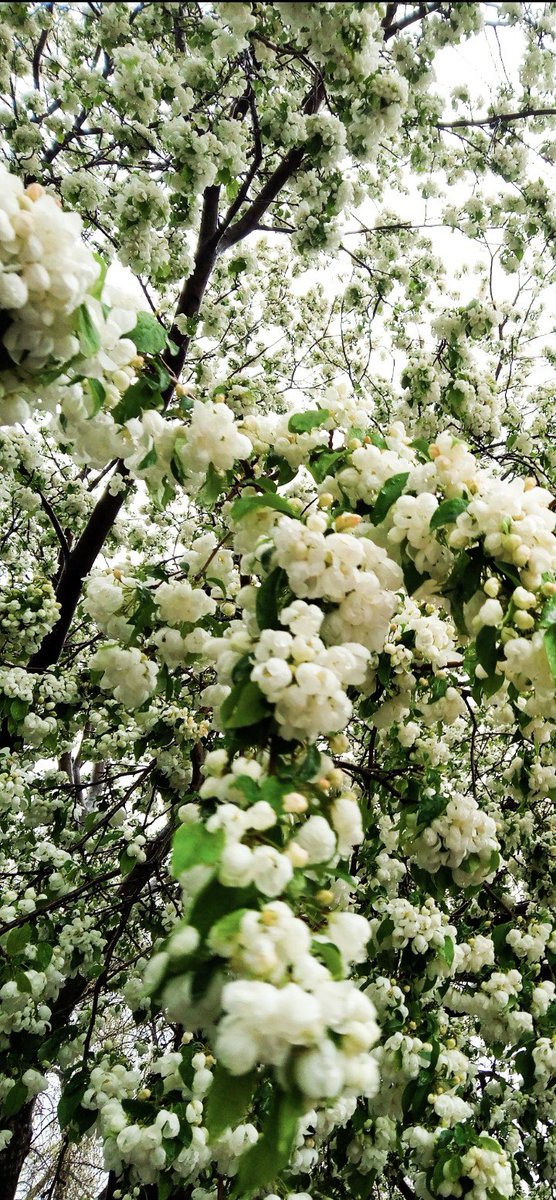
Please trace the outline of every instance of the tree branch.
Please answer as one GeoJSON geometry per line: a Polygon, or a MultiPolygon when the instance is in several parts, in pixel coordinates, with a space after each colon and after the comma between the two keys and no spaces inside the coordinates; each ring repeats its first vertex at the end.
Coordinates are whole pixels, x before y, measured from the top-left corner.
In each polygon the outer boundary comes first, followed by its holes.
{"type": "Polygon", "coordinates": [[[396,1178],[396,1184],[401,1195],[406,1200],[416,1200],[416,1194],[406,1181],[401,1173],[396,1178]]]}
{"type": "MultiPolygon", "coordinates": [[[[220,187],[213,185],[205,189],[202,215],[197,245],[194,270],[184,283],[178,302],[169,336],[178,348],[174,353],[164,359],[165,365],[176,381],[180,375],[191,339],[191,334],[183,334],[175,323],[178,317],[192,318],[198,314],[206,288],[216,261],[218,239],[217,234],[220,187]]],[[[165,402],[168,403],[174,391],[175,382],[171,382],[164,396],[165,402]]]]}
{"type": "MultiPolygon", "coordinates": [[[[65,533],[55,512],[50,503],[40,490],[36,489],[38,495],[42,506],[50,521],[58,539],[64,560],[69,556],[70,548],[65,533]]],[[[32,475],[22,463],[19,469],[21,474],[32,483],[32,475]]]]}
{"type": "MultiPolygon", "coordinates": [[[[97,503],[82,534],[66,558],[56,589],[56,597],[60,605],[60,617],[28,664],[28,669],[38,671],[46,669],[57,661],[62,650],[80,595],[83,581],[90,571],[112,527],[127,494],[127,489],[114,495],[110,491],[108,485],[97,503]]],[[[129,479],[127,468],[120,461],[112,477],[119,476],[125,480],[129,479]]]]}
{"type": "MultiPolygon", "coordinates": [[[[32,61],[32,70],[34,86],[35,90],[40,91],[40,62],[49,34],[50,30],[47,28],[42,30],[37,42],[32,61]]],[[[46,4],[46,10],[52,13],[53,9],[53,2],[46,4]]]]}
{"type": "MultiPolygon", "coordinates": [[[[273,201],[287,182],[299,169],[305,156],[305,146],[300,146],[291,150],[280,163],[242,217],[237,220],[224,234],[219,243],[218,250],[219,255],[240,241],[255,229],[273,201]]],[[[310,115],[317,112],[324,99],[325,94],[323,81],[319,80],[311,90],[303,106],[304,115],[310,115]]]]}
{"type": "Polygon", "coordinates": [[[384,41],[388,40],[412,24],[422,20],[433,13],[441,11],[443,5],[439,2],[433,3],[422,3],[417,6],[417,10],[411,13],[394,24],[388,24],[388,10],[398,8],[397,4],[389,4],[386,15],[382,23],[384,31],[384,41]]]}
{"type": "Polygon", "coordinates": [[[527,119],[531,117],[541,117],[556,116],[556,108],[551,108],[525,109],[509,113],[494,114],[487,117],[472,119],[461,119],[451,122],[441,122],[436,124],[439,130],[448,130],[473,127],[491,127],[527,119]]]}

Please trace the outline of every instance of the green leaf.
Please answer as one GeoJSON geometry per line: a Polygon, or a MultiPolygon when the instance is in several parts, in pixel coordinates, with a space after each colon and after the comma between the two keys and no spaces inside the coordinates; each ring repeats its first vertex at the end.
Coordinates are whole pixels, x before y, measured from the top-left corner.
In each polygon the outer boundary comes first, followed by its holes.
{"type": "Polygon", "coordinates": [[[32,929],[31,924],[27,923],[12,929],[8,935],[6,943],[6,951],[11,956],[16,955],[22,951],[29,942],[31,937],[32,929]]]}
{"type": "Polygon", "coordinates": [[[496,961],[502,968],[514,966],[515,960],[513,951],[506,941],[508,933],[514,928],[512,922],[504,922],[494,926],[491,934],[496,953],[496,961]]]}
{"type": "Polygon", "coordinates": [[[321,763],[321,753],[314,744],[308,747],[307,753],[303,761],[295,770],[295,779],[305,782],[311,780],[318,774],[321,763]]]}
{"type": "Polygon", "coordinates": [[[454,1181],[458,1180],[462,1173],[462,1161],[460,1156],[452,1156],[445,1165],[443,1171],[444,1178],[454,1181]]]}
{"type": "Polygon", "coordinates": [[[91,1127],[95,1123],[98,1113],[94,1110],[88,1109],[79,1104],[75,1109],[71,1118],[71,1124],[72,1128],[69,1134],[69,1141],[76,1143],[80,1141],[82,1137],[91,1127]]]}
{"type": "Polygon", "coordinates": [[[158,1200],[168,1200],[169,1197],[174,1188],[175,1177],[161,1176],[158,1182],[158,1200]]]}
{"type": "Polygon", "coordinates": [[[190,923],[202,934],[207,934],[218,921],[232,910],[236,910],[248,907],[256,909],[262,896],[254,887],[244,888],[236,888],[226,887],[213,878],[196,898],[188,918],[190,923]]]}
{"type": "Polygon", "coordinates": [[[126,390],[117,405],[112,410],[112,415],[115,421],[122,424],[131,419],[140,416],[144,411],[161,408],[163,404],[161,393],[158,388],[153,386],[148,377],[143,376],[126,390]]]}
{"type": "Polygon", "coordinates": [[[175,877],[179,877],[184,871],[198,864],[213,865],[218,861],[225,842],[225,835],[222,829],[212,832],[208,831],[203,825],[195,823],[180,826],[174,837],[172,852],[172,872],[175,877]]]}
{"type": "Polygon", "coordinates": [[[544,635],[544,646],[546,655],[553,678],[556,682],[556,622],[548,627],[544,635]]]}
{"type": "Polygon", "coordinates": [[[241,775],[234,778],[233,790],[235,793],[238,789],[249,804],[255,804],[261,797],[261,790],[258,784],[249,776],[245,775],[241,775]]]}
{"type": "Polygon", "coordinates": [[[532,1055],[532,1046],[527,1046],[521,1048],[515,1057],[514,1063],[516,1071],[522,1075],[525,1088],[531,1088],[535,1080],[535,1062],[532,1055]]]}
{"type": "Polygon", "coordinates": [[[376,673],[379,681],[383,687],[387,687],[390,681],[393,669],[391,657],[385,653],[379,654],[379,660],[376,673]]]}
{"type": "Polygon", "coordinates": [[[371,520],[374,525],[378,525],[384,520],[393,504],[399,499],[401,495],[409,477],[409,472],[405,472],[393,476],[387,480],[378,493],[376,501],[371,516],[371,520]]]}
{"type": "Polygon", "coordinates": [[[70,1041],[73,1035],[73,1027],[66,1025],[61,1029],[58,1029],[44,1041],[42,1041],[38,1052],[38,1058],[40,1062],[46,1064],[55,1059],[61,1045],[66,1041],[70,1041]]]}
{"type": "Polygon", "coordinates": [[[240,908],[226,914],[217,921],[213,926],[211,930],[211,945],[216,944],[216,941],[227,941],[234,937],[239,931],[244,916],[248,909],[244,908],[240,908]]]}
{"type": "Polygon", "coordinates": [[[499,690],[505,681],[505,676],[498,674],[494,674],[487,679],[480,681],[481,687],[481,692],[484,697],[489,698],[499,690]]]}
{"type": "Polygon", "coordinates": [[[556,595],[547,601],[547,602],[543,607],[539,623],[541,627],[548,627],[554,623],[556,623],[556,595]]]}
{"type": "Polygon", "coordinates": [[[418,827],[427,827],[447,809],[448,798],[438,792],[432,796],[426,796],[420,803],[417,816],[418,820],[418,827]]]}
{"type": "Polygon", "coordinates": [[[495,628],[491,626],[483,626],[476,638],[476,646],[477,660],[486,672],[489,678],[495,675],[497,659],[497,632],[495,628]]]}
{"type": "Polygon", "coordinates": [[[18,969],[14,971],[13,977],[17,985],[19,991],[24,994],[32,995],[32,990],[31,983],[25,971],[18,969]]]}
{"type": "Polygon", "coordinates": [[[455,947],[453,939],[449,936],[446,936],[442,947],[440,948],[439,953],[440,957],[444,959],[449,968],[451,967],[454,961],[455,953],[455,947]]]}
{"type": "Polygon", "coordinates": [[[80,1070],[72,1077],[63,1090],[57,1109],[59,1123],[62,1129],[63,1129],[71,1122],[79,1107],[88,1084],[88,1074],[84,1070],[80,1070]]]}
{"type": "Polygon", "coordinates": [[[346,456],[344,451],[339,450],[335,451],[324,450],[313,458],[309,464],[309,469],[317,483],[322,483],[335,465],[337,470],[340,464],[340,460],[344,460],[346,456]]]}
{"type": "Polygon", "coordinates": [[[94,284],[89,290],[89,294],[95,299],[100,300],[104,286],[105,281],[108,268],[108,265],[98,252],[94,251],[93,253],[93,257],[98,263],[100,268],[100,272],[94,284]]]}
{"type": "Polygon", "coordinates": [[[176,481],[182,486],[186,483],[187,476],[179,456],[174,453],[170,461],[170,467],[171,473],[176,481]]]}
{"type": "Polygon", "coordinates": [[[455,523],[459,515],[467,509],[469,501],[462,498],[444,500],[438,507],[431,518],[429,525],[429,529],[431,532],[447,525],[455,523]]]}
{"type": "Polygon", "coordinates": [[[253,1071],[243,1075],[231,1075],[222,1064],[218,1063],[215,1069],[213,1080],[204,1112],[204,1122],[212,1140],[218,1138],[227,1128],[234,1128],[244,1120],[251,1107],[253,1096],[257,1083],[257,1072],[253,1071]]]}
{"type": "Polygon", "coordinates": [[[293,433],[300,434],[310,431],[323,425],[328,419],[331,413],[326,409],[321,409],[317,410],[309,410],[303,413],[297,413],[292,416],[288,423],[288,430],[293,433]]]}
{"type": "Polygon", "coordinates": [[[121,855],[119,861],[120,871],[124,877],[131,873],[136,864],[137,860],[131,856],[124,850],[121,855]]]}
{"type": "Polygon", "coordinates": [[[243,495],[235,501],[232,507],[231,514],[234,521],[239,521],[245,516],[259,509],[268,507],[296,518],[297,514],[285,498],[275,493],[265,493],[254,496],[250,496],[243,495]]]}
{"type": "Polygon", "coordinates": [[[215,503],[219,496],[231,486],[232,478],[232,472],[219,473],[211,463],[208,468],[204,484],[198,494],[197,499],[200,504],[205,507],[212,507],[215,503]]]}
{"type": "Polygon", "coordinates": [[[461,592],[462,602],[468,602],[479,588],[484,561],[481,549],[477,547],[470,552],[462,551],[455,562],[446,584],[447,591],[457,590],[461,592]]]}
{"type": "Polygon", "coordinates": [[[423,461],[428,462],[430,461],[429,451],[430,443],[426,438],[417,438],[410,443],[412,448],[416,449],[423,461]]]}
{"type": "Polygon", "coordinates": [[[19,698],[16,698],[10,701],[9,709],[10,715],[15,722],[19,722],[23,720],[29,711],[30,705],[28,702],[19,698]]]}
{"type": "Polygon", "coordinates": [[[427,1098],[431,1090],[432,1074],[429,1068],[425,1071],[421,1071],[416,1079],[411,1079],[407,1084],[402,1095],[402,1112],[405,1117],[411,1112],[413,1118],[418,1118],[425,1110],[427,1103],[427,1098]]]}
{"type": "Polygon", "coordinates": [[[22,1109],[28,1098],[28,1089],[22,1081],[17,1081],[9,1090],[4,1100],[2,1107],[2,1114],[3,1118],[7,1119],[13,1116],[22,1109]]]}
{"type": "Polygon", "coordinates": [[[379,944],[387,939],[394,930],[395,928],[395,923],[391,917],[387,917],[383,919],[376,932],[376,940],[379,944]]]}
{"type": "Polygon", "coordinates": [[[521,579],[518,571],[512,564],[497,562],[496,566],[499,572],[500,572],[513,583],[516,587],[521,585],[521,579]]]}
{"type": "Polygon", "coordinates": [[[34,968],[43,971],[49,966],[53,955],[54,947],[45,942],[40,942],[36,948],[36,953],[33,962],[34,968]]]}
{"type": "Polygon", "coordinates": [[[91,357],[99,350],[101,343],[100,335],[93,322],[86,304],[82,304],[77,310],[76,321],[76,331],[79,339],[81,352],[87,357],[91,357]]]}
{"type": "Polygon", "coordinates": [[[412,560],[408,558],[404,558],[402,565],[405,586],[409,595],[413,595],[428,577],[426,574],[420,574],[412,560]]]}
{"type": "Polygon", "coordinates": [[[481,1135],[479,1138],[479,1145],[483,1148],[494,1152],[498,1154],[502,1154],[502,1149],[498,1141],[486,1135],[481,1135]]]}
{"type": "Polygon", "coordinates": [[[284,1093],[280,1088],[276,1087],[273,1094],[270,1108],[261,1137],[241,1158],[237,1182],[231,1194],[230,1200],[238,1200],[251,1193],[272,1183],[288,1165],[297,1133],[298,1123],[306,1108],[306,1103],[300,1093],[284,1093]]]}
{"type": "Polygon", "coordinates": [[[292,595],[288,582],[287,573],[281,568],[277,567],[268,576],[257,591],[256,600],[256,612],[257,622],[261,630],[268,629],[276,629],[280,628],[279,614],[282,608],[286,606],[292,595]]]}
{"type": "Polygon", "coordinates": [[[157,354],[165,348],[167,340],[167,334],[163,327],[152,314],[141,310],[137,315],[137,320],[134,328],[127,336],[133,341],[139,353],[152,354],[157,354]]]}
{"type": "Polygon", "coordinates": [[[145,470],[157,463],[158,457],[156,448],[153,446],[139,463],[137,469],[140,470],[145,470]]]}
{"type": "Polygon", "coordinates": [[[125,1098],[121,1102],[124,1113],[134,1121],[134,1122],[148,1124],[155,1119],[157,1110],[155,1105],[152,1101],[144,1100],[139,1100],[132,1098],[125,1098]]]}
{"type": "Polygon", "coordinates": [[[220,710],[220,715],[224,729],[233,729],[244,728],[254,725],[270,715],[270,710],[262,693],[257,684],[250,680],[246,683],[239,684],[234,687],[223,703],[220,710]]]}
{"type": "Polygon", "coordinates": [[[345,974],[342,957],[338,947],[330,941],[321,940],[317,938],[312,940],[311,947],[313,956],[320,960],[330,973],[335,980],[343,979],[345,974]]]}
{"type": "MultiPolygon", "coordinates": [[[[228,266],[228,272],[232,277],[236,277],[241,273],[247,269],[248,262],[246,258],[240,256],[231,261],[228,266]]],[[[222,179],[222,182],[232,183],[231,179],[227,181],[222,179]]]]}
{"type": "Polygon", "coordinates": [[[106,391],[102,383],[97,379],[90,376],[87,380],[90,394],[93,402],[91,411],[86,419],[90,420],[98,413],[103,406],[106,395],[106,391]]]}

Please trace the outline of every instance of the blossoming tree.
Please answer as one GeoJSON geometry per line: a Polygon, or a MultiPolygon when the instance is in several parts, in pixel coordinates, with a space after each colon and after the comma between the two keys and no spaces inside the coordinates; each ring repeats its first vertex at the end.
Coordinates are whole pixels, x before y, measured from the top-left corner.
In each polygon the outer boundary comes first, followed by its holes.
{"type": "Polygon", "coordinates": [[[0,1169],[5,1195],[193,1200],[376,1198],[551,1196],[556,1172],[556,884],[556,534],[553,304],[556,8],[542,3],[97,3],[3,3],[0,12],[3,165],[0,169],[1,742],[0,767],[0,1169]],[[464,55],[496,52],[502,65],[486,102],[468,90],[464,55]],[[36,1183],[42,1093],[59,1102],[46,1171],[36,1183]],[[76,1143],[98,1150],[98,1173],[72,1176],[76,1143]],[[138,281],[127,295],[121,263],[138,281]]]}

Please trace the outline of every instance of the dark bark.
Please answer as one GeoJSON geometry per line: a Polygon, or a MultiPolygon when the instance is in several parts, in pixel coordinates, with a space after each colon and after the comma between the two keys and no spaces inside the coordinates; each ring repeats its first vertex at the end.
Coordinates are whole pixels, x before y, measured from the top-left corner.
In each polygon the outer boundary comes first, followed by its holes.
{"type": "Polygon", "coordinates": [[[194,318],[199,313],[204,294],[216,262],[218,250],[218,241],[217,230],[220,187],[212,186],[205,189],[203,208],[196,253],[194,271],[183,284],[169,337],[178,347],[173,354],[165,356],[165,363],[173,377],[165,396],[166,403],[170,400],[184,363],[192,334],[181,334],[175,323],[178,317],[194,318]]]}
{"type": "MultiPolygon", "coordinates": [[[[126,497],[127,489],[113,496],[107,487],[97,503],[82,534],[65,560],[56,589],[56,597],[61,607],[60,615],[54,627],[44,639],[39,649],[32,657],[28,665],[29,670],[44,670],[53,665],[59,659],[80,596],[83,581],[90,571],[110,531],[126,497]]],[[[120,461],[114,473],[128,479],[125,466],[120,461]]]]}
{"type": "Polygon", "coordinates": [[[416,1200],[416,1195],[413,1189],[409,1185],[401,1173],[397,1176],[396,1183],[399,1191],[404,1200],[416,1200]]]}
{"type": "Polygon", "coordinates": [[[11,1130],[13,1135],[9,1144],[0,1154],[0,1169],[1,1191],[2,1200],[14,1200],[21,1170],[30,1148],[32,1132],[32,1118],[35,1101],[34,1099],[11,1118],[3,1122],[3,1127],[11,1130]]]}

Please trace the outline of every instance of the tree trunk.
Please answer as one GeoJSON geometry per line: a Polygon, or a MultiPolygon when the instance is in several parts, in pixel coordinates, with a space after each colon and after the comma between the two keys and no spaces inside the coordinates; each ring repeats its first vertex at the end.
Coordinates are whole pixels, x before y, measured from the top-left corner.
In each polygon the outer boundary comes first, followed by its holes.
{"type": "Polygon", "coordinates": [[[2,1200],[14,1200],[22,1167],[30,1148],[32,1133],[32,1121],[35,1099],[28,1103],[14,1116],[3,1123],[3,1127],[11,1130],[13,1135],[9,1143],[0,1154],[0,1175],[2,1200]]]}

